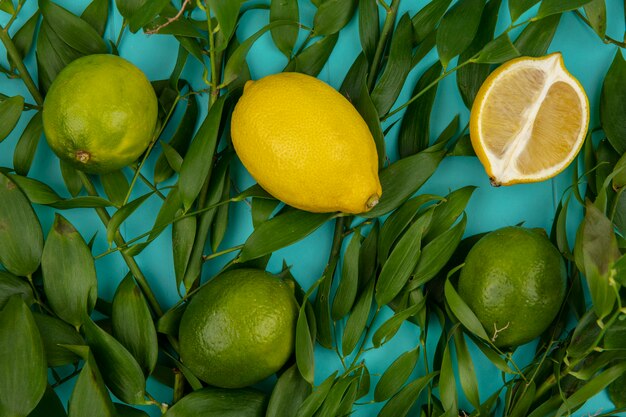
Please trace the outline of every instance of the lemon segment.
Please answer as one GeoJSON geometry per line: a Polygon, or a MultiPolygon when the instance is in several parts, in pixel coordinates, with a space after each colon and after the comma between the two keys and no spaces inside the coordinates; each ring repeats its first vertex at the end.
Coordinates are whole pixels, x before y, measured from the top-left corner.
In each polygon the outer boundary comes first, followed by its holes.
{"type": "Polygon", "coordinates": [[[490,75],[480,89],[471,111],[470,126],[471,141],[476,153],[495,186],[541,181],[553,177],[566,168],[576,156],[584,142],[589,122],[589,105],[587,97],[580,83],[566,70],[560,52],[540,58],[521,57],[504,64],[490,75]]]}

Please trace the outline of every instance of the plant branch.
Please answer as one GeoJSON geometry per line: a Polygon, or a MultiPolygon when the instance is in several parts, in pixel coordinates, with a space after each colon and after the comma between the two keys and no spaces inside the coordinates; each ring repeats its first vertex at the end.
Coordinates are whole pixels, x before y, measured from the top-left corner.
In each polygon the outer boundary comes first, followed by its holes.
{"type": "Polygon", "coordinates": [[[368,80],[368,91],[372,90],[377,77],[378,70],[380,66],[382,58],[389,36],[393,30],[399,6],[400,0],[392,0],[391,5],[386,7],[385,6],[384,2],[381,2],[387,13],[383,26],[382,32],[378,42],[372,62],[369,69],[368,80]]]}
{"type": "Polygon", "coordinates": [[[190,4],[191,0],[184,0],[182,4],[180,9],[176,15],[170,18],[168,18],[166,22],[152,29],[145,31],[145,33],[150,35],[153,34],[157,33],[162,29],[168,26],[177,20],[182,16],[184,12],[186,7],[190,4]]]}
{"type": "MultiPolygon", "coordinates": [[[[605,34],[604,35],[603,42],[607,44],[614,44],[622,48],[626,48],[626,32],[625,34],[625,42],[622,42],[611,37],[605,34]]],[[[592,26],[590,21],[578,10],[574,10],[574,13],[588,26],[593,29],[593,26],[592,26]]]]}
{"type": "Polygon", "coordinates": [[[22,58],[13,41],[5,30],[5,28],[0,27],[0,40],[6,48],[8,56],[12,61],[17,69],[18,73],[22,79],[33,98],[39,106],[43,106],[44,99],[26,68],[22,58]]]}

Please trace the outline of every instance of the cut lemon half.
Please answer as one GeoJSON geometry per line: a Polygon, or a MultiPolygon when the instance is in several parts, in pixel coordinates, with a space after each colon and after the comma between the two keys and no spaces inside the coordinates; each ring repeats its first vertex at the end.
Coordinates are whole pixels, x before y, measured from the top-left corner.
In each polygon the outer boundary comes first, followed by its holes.
{"type": "Polygon", "coordinates": [[[556,53],[540,58],[523,57],[512,60],[496,69],[486,80],[479,90],[471,111],[470,134],[473,147],[494,186],[542,181],[556,175],[567,167],[577,155],[585,139],[589,121],[589,103],[583,87],[565,68],[561,54],[556,53]]]}

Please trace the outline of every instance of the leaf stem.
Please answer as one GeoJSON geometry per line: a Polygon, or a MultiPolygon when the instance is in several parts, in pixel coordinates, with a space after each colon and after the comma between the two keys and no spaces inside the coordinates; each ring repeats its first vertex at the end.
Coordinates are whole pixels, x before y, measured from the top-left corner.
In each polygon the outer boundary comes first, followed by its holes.
{"type": "Polygon", "coordinates": [[[0,40],[6,48],[9,57],[17,68],[18,73],[24,82],[27,88],[38,105],[43,106],[44,101],[43,97],[37,87],[24,64],[23,60],[13,41],[8,34],[4,27],[0,27],[0,40]]]}
{"type": "Polygon", "coordinates": [[[381,308],[379,305],[374,313],[369,325],[366,330],[365,334],[358,351],[353,360],[350,366],[350,368],[354,367],[360,357],[365,351],[364,347],[368,340],[371,332],[381,308]]]}
{"type": "MultiPolygon", "coordinates": [[[[157,187],[142,174],[139,172],[138,176],[147,187],[148,186],[160,199],[165,200],[166,198],[157,187]]],[[[138,168],[136,167],[132,167],[130,168],[137,172],[138,168]]]]}
{"type": "Polygon", "coordinates": [[[51,384],[51,388],[56,388],[64,383],[69,381],[72,379],[81,372],[82,368],[76,368],[73,372],[66,376],[62,378],[57,380],[54,384],[51,384]]]}
{"type": "Polygon", "coordinates": [[[159,408],[162,414],[165,414],[168,410],[168,405],[164,403],[162,403],[156,400],[150,393],[146,392],[146,396],[150,401],[147,402],[148,405],[153,405],[159,408]]]}
{"type": "Polygon", "coordinates": [[[237,245],[233,247],[217,252],[208,255],[204,255],[202,259],[202,262],[206,262],[210,260],[224,255],[230,253],[234,252],[243,248],[243,244],[239,245],[237,245]]]}
{"type": "Polygon", "coordinates": [[[392,0],[391,5],[386,7],[384,1],[380,2],[387,12],[380,37],[377,45],[373,59],[369,69],[368,80],[368,91],[372,90],[377,77],[378,70],[380,66],[382,58],[389,36],[393,30],[397,13],[399,8],[400,0],[392,0]]]}
{"type": "Polygon", "coordinates": [[[23,6],[24,2],[18,2],[18,4],[16,8],[15,7],[15,11],[12,15],[10,19],[6,25],[4,29],[4,31],[8,33],[8,31],[14,22],[23,6]]]}
{"type": "MultiPolygon", "coordinates": [[[[622,42],[611,37],[605,34],[604,33],[604,38],[602,39],[604,43],[609,44],[611,43],[616,45],[620,47],[621,48],[626,48],[626,42],[623,42],[622,42]]],[[[588,26],[593,29],[593,27],[588,19],[578,10],[574,10],[574,13],[588,26]]],[[[625,34],[625,41],[626,41],[626,32],[625,34]]]]}
{"type": "Polygon", "coordinates": [[[182,373],[178,368],[174,368],[173,372],[174,374],[174,381],[173,400],[173,404],[174,404],[184,397],[185,383],[185,379],[182,373]]]}
{"type": "Polygon", "coordinates": [[[115,44],[115,48],[118,49],[121,42],[123,36],[128,25],[128,23],[126,19],[125,18],[121,27],[117,38],[115,44]]]}

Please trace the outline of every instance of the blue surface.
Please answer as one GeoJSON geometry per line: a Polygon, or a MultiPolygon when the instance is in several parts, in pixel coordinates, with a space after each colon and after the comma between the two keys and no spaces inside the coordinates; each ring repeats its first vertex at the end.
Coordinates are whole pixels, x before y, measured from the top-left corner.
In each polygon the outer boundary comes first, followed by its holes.
{"type": "MultiPolygon", "coordinates": [[[[496,188],[491,187],[480,163],[475,158],[458,157],[445,159],[436,173],[420,191],[442,195],[465,185],[475,185],[479,187],[469,203],[466,236],[522,222],[527,226],[550,229],[556,206],[563,192],[571,183],[571,167],[552,181],[535,184],[496,188]]],[[[591,128],[598,126],[598,104],[602,80],[614,55],[616,47],[603,44],[594,33],[572,14],[563,16],[549,52],[562,51],[567,68],[581,81],[588,95],[591,106],[591,128]]],[[[332,224],[327,224],[304,241],[275,253],[270,262],[268,270],[278,272],[284,259],[292,268],[292,272],[305,289],[320,276],[327,261],[332,233],[332,224]]],[[[141,68],[151,80],[167,78],[174,66],[178,44],[173,37],[125,33],[119,53],[141,68]]],[[[170,233],[166,232],[141,254],[137,260],[163,306],[173,305],[178,299],[172,266],[170,233]]],[[[360,49],[357,23],[354,19],[341,33],[334,52],[319,77],[333,86],[338,87],[360,49]]],[[[431,133],[434,138],[456,114],[460,114],[462,127],[468,120],[469,114],[458,94],[454,76],[450,76],[440,84],[431,121],[431,133]]],[[[392,342],[377,350],[372,350],[364,356],[373,378],[372,387],[381,373],[399,354],[417,345],[418,328],[405,324],[392,342]]],[[[265,35],[252,47],[248,59],[253,78],[279,72],[286,63],[285,57],[275,48],[269,35],[265,35]]],[[[127,268],[119,255],[110,255],[97,261],[100,297],[111,300],[117,285],[127,272],[127,268]]],[[[57,161],[43,140],[38,149],[30,176],[44,181],[60,193],[65,192],[57,161]]],[[[86,239],[98,232],[93,252],[98,255],[107,249],[103,226],[92,210],[65,210],[64,215],[77,227],[86,239]]],[[[245,203],[231,204],[229,228],[221,249],[243,243],[252,230],[250,207],[245,203]]],[[[154,196],[122,228],[123,236],[131,238],[150,229],[161,202],[154,196]]],[[[499,371],[473,349],[475,364],[480,384],[481,399],[487,398],[500,384],[499,371]]],[[[268,22],[268,10],[254,10],[246,14],[236,32],[240,40],[248,37],[268,22]]],[[[608,34],[620,39],[624,32],[624,3],[618,0],[608,0],[608,34]]],[[[316,383],[341,365],[334,352],[317,347],[316,352],[316,383]]],[[[12,166],[12,153],[17,140],[33,112],[23,116],[13,134],[0,145],[0,166],[12,166]]],[[[432,51],[410,74],[398,102],[403,103],[408,99],[418,76],[438,58],[432,51]]],[[[582,416],[613,408],[605,394],[600,393],[575,415],[582,416]]],[[[183,77],[190,80],[195,89],[204,88],[201,64],[190,58],[183,77]]],[[[20,81],[3,78],[0,82],[0,92],[10,95],[20,94],[32,100],[20,81]]],[[[238,161],[233,164],[232,177],[240,190],[254,183],[238,161]]],[[[171,398],[171,390],[151,381],[147,389],[159,400],[168,402],[171,398]]],[[[311,25],[315,9],[308,1],[301,1],[300,13],[303,24],[311,25]]],[[[53,0],[78,15],[88,2],[84,0],[53,0]]],[[[51,227],[54,210],[44,207],[36,207],[45,232],[51,227]]],[[[116,39],[122,20],[116,11],[106,30],[107,39],[116,39]]],[[[404,0],[399,15],[408,12],[412,15],[426,4],[425,0],[413,1],[404,0]]],[[[213,275],[229,258],[224,257],[207,264],[203,274],[205,279],[213,275]]],[[[28,1],[12,32],[19,27],[36,9],[36,1],[28,1]]],[[[397,158],[395,142],[398,130],[396,125],[386,137],[390,158],[397,158]]],[[[380,405],[359,406],[354,415],[360,417],[377,415],[380,405]]],[[[516,351],[516,360],[523,364],[535,347],[532,342],[516,351]]],[[[581,211],[577,206],[571,208],[569,229],[572,239],[581,211]]],[[[500,30],[508,25],[508,9],[504,3],[498,25],[500,30]]],[[[65,402],[70,396],[72,383],[66,383],[57,390],[65,402]]],[[[32,51],[26,62],[32,74],[36,74],[36,63],[32,51]]],[[[144,173],[152,173],[156,157],[150,157],[146,165],[144,173]]],[[[148,191],[141,183],[134,189],[137,196],[148,191]]],[[[206,113],[207,97],[202,95],[200,102],[202,111],[206,113]]],[[[385,309],[378,323],[391,316],[390,310],[385,309]]],[[[150,415],[159,416],[157,408],[151,408],[150,415]]],[[[417,368],[414,377],[424,371],[417,368]]],[[[6,65],[5,53],[0,57],[6,65]]],[[[462,401],[461,409],[469,405],[462,401]]],[[[271,380],[263,384],[269,388],[271,380]]]]}

